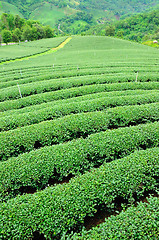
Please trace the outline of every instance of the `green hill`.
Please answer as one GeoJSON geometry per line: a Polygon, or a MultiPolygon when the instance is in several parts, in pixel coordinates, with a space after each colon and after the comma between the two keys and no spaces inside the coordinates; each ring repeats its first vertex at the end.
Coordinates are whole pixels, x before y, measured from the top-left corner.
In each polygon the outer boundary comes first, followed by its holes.
{"type": "Polygon", "coordinates": [[[95,22],[99,22],[112,21],[118,19],[123,16],[144,11],[148,9],[157,5],[158,1],[156,0],[139,0],[141,1],[133,0],[126,1],[124,0],[118,0],[110,1],[102,0],[98,1],[92,0],[60,0],[62,1],[54,0],[49,0],[48,2],[41,0],[2,0],[1,3],[0,12],[13,13],[20,13],[26,18],[32,18],[41,21],[41,23],[48,24],[55,27],[56,21],[64,17],[67,17],[78,12],[83,12],[92,15],[95,22]],[[8,3],[10,5],[5,5],[8,3]]]}

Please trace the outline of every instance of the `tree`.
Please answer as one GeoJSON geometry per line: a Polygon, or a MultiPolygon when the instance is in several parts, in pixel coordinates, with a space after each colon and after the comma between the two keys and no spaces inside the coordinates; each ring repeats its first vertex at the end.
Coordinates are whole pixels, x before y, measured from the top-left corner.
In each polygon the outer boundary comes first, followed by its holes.
{"type": "Polygon", "coordinates": [[[15,28],[17,29],[13,30],[12,38],[13,42],[19,42],[21,40],[21,36],[22,34],[19,28],[15,28]]]}
{"type": "Polygon", "coordinates": [[[32,40],[32,29],[29,25],[25,25],[24,30],[23,28],[22,39],[25,40],[32,40]]]}
{"type": "Polygon", "coordinates": [[[14,16],[11,14],[3,13],[1,17],[1,23],[2,29],[13,30],[14,28],[14,16]]]}
{"type": "Polygon", "coordinates": [[[54,36],[54,30],[47,25],[48,26],[46,26],[42,29],[44,29],[44,32],[45,38],[53,38],[54,36]]]}
{"type": "Polygon", "coordinates": [[[114,36],[115,34],[115,27],[113,26],[107,26],[105,30],[105,35],[108,36],[114,36]]]}
{"type": "Polygon", "coordinates": [[[12,41],[12,35],[11,31],[7,30],[4,29],[2,32],[2,38],[4,43],[9,44],[7,43],[12,41]]]}
{"type": "Polygon", "coordinates": [[[122,38],[123,38],[124,31],[123,30],[119,30],[117,33],[117,37],[122,38]]]}
{"type": "Polygon", "coordinates": [[[20,17],[19,15],[15,15],[14,18],[14,24],[15,28],[20,28],[21,29],[25,22],[25,20],[21,18],[20,17]]]}
{"type": "Polygon", "coordinates": [[[2,42],[2,37],[0,33],[0,46],[2,42]]]}
{"type": "Polygon", "coordinates": [[[40,25],[36,23],[37,24],[33,24],[33,28],[37,29],[36,30],[36,39],[40,39],[44,38],[45,33],[43,27],[40,25]]]}

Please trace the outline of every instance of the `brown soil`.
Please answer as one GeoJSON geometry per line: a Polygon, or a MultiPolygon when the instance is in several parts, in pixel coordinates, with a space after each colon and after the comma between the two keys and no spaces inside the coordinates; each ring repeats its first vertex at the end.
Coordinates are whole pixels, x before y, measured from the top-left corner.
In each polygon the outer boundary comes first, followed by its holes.
{"type": "MultiPolygon", "coordinates": [[[[123,204],[127,204],[127,206],[125,205],[127,207],[129,206],[127,201],[122,200],[124,199],[118,198],[117,198],[114,203],[115,205],[115,210],[111,211],[107,208],[106,207],[100,208],[100,205],[96,213],[93,217],[86,217],[85,220],[84,225],[86,228],[88,230],[106,221],[104,220],[108,218],[113,215],[115,215],[114,216],[119,214],[123,209],[121,205],[123,204]]],[[[137,206],[139,202],[147,202],[148,204],[148,199],[146,199],[150,197],[150,195],[151,195],[155,197],[159,197],[159,195],[155,192],[152,191],[150,192],[145,193],[145,195],[139,199],[135,199],[134,206],[137,206]]]]}

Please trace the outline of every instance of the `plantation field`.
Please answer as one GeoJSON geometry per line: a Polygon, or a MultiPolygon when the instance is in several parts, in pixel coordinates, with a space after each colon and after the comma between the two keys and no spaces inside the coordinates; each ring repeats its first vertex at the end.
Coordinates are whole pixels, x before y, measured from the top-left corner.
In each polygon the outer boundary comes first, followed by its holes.
{"type": "Polygon", "coordinates": [[[42,39],[35,42],[24,42],[18,43],[13,46],[14,45],[2,46],[0,48],[0,63],[10,60],[14,60],[18,58],[19,59],[34,55],[41,53],[46,52],[51,48],[54,48],[58,46],[65,38],[57,38],[55,39],[42,39]]]}
{"type": "Polygon", "coordinates": [[[48,39],[2,47],[0,68],[0,239],[59,239],[63,240],[88,239],[158,239],[158,217],[159,209],[158,205],[159,147],[159,50],[150,47],[114,38],[90,36],[84,37],[73,37],[48,39]]]}

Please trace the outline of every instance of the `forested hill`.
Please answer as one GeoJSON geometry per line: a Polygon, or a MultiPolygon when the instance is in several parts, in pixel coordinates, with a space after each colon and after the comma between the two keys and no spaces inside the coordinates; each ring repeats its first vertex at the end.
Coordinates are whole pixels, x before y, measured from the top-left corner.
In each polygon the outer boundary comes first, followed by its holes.
{"type": "Polygon", "coordinates": [[[54,27],[58,20],[68,16],[76,14],[78,12],[83,12],[92,15],[95,22],[105,22],[114,20],[119,19],[124,15],[128,15],[144,11],[150,8],[154,8],[158,3],[159,5],[159,0],[59,0],[51,0],[47,1],[41,0],[2,0],[0,3],[0,14],[3,12],[7,13],[18,14],[22,17],[35,19],[41,21],[41,23],[48,24],[54,27]]]}
{"type": "Polygon", "coordinates": [[[143,42],[149,40],[158,40],[159,38],[159,9],[156,10],[142,13],[134,15],[130,17],[120,20],[108,25],[109,24],[104,24],[93,26],[87,31],[82,34],[95,35],[102,35],[113,36],[125,39],[139,42],[143,42]]]}

